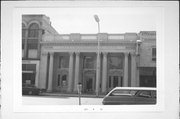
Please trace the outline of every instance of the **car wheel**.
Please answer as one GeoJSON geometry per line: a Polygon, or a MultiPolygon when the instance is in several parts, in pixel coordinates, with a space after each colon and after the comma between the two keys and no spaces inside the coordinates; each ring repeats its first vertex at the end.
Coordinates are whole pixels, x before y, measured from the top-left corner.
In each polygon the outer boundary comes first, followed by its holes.
{"type": "Polygon", "coordinates": [[[34,93],[31,91],[29,91],[28,94],[31,95],[34,93]]]}

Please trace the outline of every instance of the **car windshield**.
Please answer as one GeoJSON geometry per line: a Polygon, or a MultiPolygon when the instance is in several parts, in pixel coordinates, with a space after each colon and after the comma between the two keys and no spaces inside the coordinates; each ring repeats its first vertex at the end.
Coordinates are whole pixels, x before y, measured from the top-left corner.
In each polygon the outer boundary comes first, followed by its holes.
{"type": "Polygon", "coordinates": [[[118,89],[116,90],[115,90],[109,95],[112,96],[124,95],[128,95],[131,96],[135,95],[137,91],[135,90],[122,90],[118,89]]]}

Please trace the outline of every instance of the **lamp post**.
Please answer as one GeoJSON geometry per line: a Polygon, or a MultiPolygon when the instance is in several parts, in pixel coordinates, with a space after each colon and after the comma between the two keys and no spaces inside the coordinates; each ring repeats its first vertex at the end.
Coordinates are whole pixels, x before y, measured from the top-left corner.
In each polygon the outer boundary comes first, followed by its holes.
{"type": "Polygon", "coordinates": [[[140,40],[136,40],[136,54],[138,57],[139,53],[139,46],[141,45],[142,41],[140,40]]]}
{"type": "Polygon", "coordinates": [[[139,83],[139,72],[140,68],[139,70],[140,64],[140,46],[142,42],[141,40],[136,40],[136,53],[137,63],[136,61],[137,66],[136,73],[137,73],[136,77],[137,75],[136,80],[136,86],[137,86],[141,85],[139,83]]]}
{"type": "Polygon", "coordinates": [[[100,61],[99,60],[100,56],[99,52],[100,53],[99,49],[100,45],[100,40],[99,42],[100,38],[99,40],[100,27],[99,20],[100,22],[98,15],[94,15],[94,18],[95,20],[98,24],[98,32],[97,36],[98,44],[97,51],[98,49],[97,54],[97,61],[96,74],[96,96],[100,95],[99,94],[99,86],[100,74],[99,76],[100,72],[100,61]]]}

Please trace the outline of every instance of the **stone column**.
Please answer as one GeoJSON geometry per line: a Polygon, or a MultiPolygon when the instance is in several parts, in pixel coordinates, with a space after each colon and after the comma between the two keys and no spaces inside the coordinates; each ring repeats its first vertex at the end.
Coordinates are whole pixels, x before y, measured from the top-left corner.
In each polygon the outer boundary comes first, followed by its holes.
{"type": "Polygon", "coordinates": [[[123,86],[126,87],[128,86],[128,53],[124,53],[125,58],[124,56],[125,60],[124,58],[124,75],[123,82],[123,86]]]}
{"type": "Polygon", "coordinates": [[[68,92],[72,92],[72,88],[73,76],[73,54],[75,53],[71,52],[68,54],[70,54],[69,61],[69,74],[68,87],[68,92]]]}
{"type": "Polygon", "coordinates": [[[131,53],[131,87],[136,87],[136,57],[135,53],[131,53]]]}
{"type": "Polygon", "coordinates": [[[78,83],[79,79],[79,61],[80,61],[79,57],[80,53],[78,52],[76,52],[76,56],[75,67],[75,75],[74,88],[74,92],[77,92],[77,86],[79,82],[78,83]]]}
{"type": "Polygon", "coordinates": [[[49,67],[49,72],[48,83],[48,87],[47,91],[50,92],[52,91],[52,87],[53,73],[53,59],[54,53],[52,52],[50,52],[50,56],[49,67]]]}
{"type": "Polygon", "coordinates": [[[103,54],[103,67],[102,71],[103,69],[102,78],[102,93],[106,93],[106,90],[107,86],[106,88],[107,82],[107,54],[105,51],[103,54]]]}
{"type": "Polygon", "coordinates": [[[96,70],[96,90],[95,88],[96,96],[100,95],[99,94],[99,89],[100,75],[100,54],[97,53],[97,57],[96,70]]]}
{"type": "Polygon", "coordinates": [[[136,74],[136,86],[139,87],[140,86],[139,75],[139,69],[138,67],[136,74]]]}
{"type": "Polygon", "coordinates": [[[39,73],[39,84],[38,85],[40,86],[37,86],[44,89],[48,88],[46,86],[47,80],[46,82],[48,72],[47,68],[48,64],[48,52],[42,52],[41,55],[40,61],[40,65],[39,70],[40,68],[39,73]]]}

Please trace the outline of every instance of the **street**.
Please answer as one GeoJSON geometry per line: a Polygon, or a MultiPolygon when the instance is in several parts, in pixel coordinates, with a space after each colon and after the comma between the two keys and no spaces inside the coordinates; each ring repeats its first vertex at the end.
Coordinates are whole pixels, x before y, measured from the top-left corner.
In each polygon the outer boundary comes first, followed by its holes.
{"type": "MultiPolygon", "coordinates": [[[[79,105],[79,98],[77,97],[72,97],[58,96],[54,97],[56,96],[23,96],[22,99],[22,104],[35,105],[79,105]]],[[[104,98],[97,98],[85,97],[81,97],[81,105],[102,105],[102,99],[104,98]]]]}

